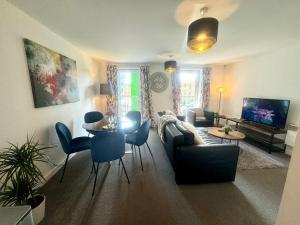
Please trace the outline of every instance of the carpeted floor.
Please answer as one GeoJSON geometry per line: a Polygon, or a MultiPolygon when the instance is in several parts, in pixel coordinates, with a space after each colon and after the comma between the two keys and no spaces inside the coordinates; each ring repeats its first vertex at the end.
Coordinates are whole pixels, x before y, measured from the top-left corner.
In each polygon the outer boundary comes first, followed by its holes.
{"type": "MultiPolygon", "coordinates": [[[[127,183],[126,179],[117,161],[113,162],[109,170],[107,164],[102,165],[95,196],[91,199],[93,176],[89,176],[91,165],[90,152],[82,152],[73,157],[68,166],[63,183],[59,184],[60,171],[42,188],[47,197],[46,204],[46,216],[42,224],[47,225],[100,225],[104,224],[137,225],[156,225],[160,224],[169,225],[191,225],[195,224],[202,225],[269,225],[274,224],[286,177],[287,169],[285,168],[238,170],[235,182],[227,183],[192,185],[176,185],[173,172],[156,132],[151,131],[149,144],[154,155],[154,161],[147,150],[143,149],[142,155],[144,164],[144,172],[141,171],[138,155],[132,154],[126,154],[124,161],[132,184],[127,183]]],[[[281,155],[275,154],[275,157],[281,158],[281,155]]]]}

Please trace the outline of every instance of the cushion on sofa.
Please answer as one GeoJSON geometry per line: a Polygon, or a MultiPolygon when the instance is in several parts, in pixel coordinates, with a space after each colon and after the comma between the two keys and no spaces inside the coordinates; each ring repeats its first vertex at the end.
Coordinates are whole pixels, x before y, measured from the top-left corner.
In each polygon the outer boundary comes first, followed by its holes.
{"type": "Polygon", "coordinates": [[[200,116],[196,116],[196,121],[206,121],[207,120],[206,117],[200,116]]]}
{"type": "Polygon", "coordinates": [[[176,125],[176,128],[183,134],[184,138],[184,144],[189,145],[194,145],[195,143],[194,139],[195,137],[194,138],[194,133],[189,130],[188,129],[184,127],[183,122],[178,120],[175,125],[176,125]]]}
{"type": "Polygon", "coordinates": [[[202,139],[197,130],[194,126],[187,122],[182,122],[182,125],[188,130],[194,134],[194,144],[196,145],[203,144],[203,143],[202,139]]]}
{"type": "Polygon", "coordinates": [[[197,118],[198,117],[204,117],[204,110],[201,108],[192,108],[191,110],[195,112],[197,118]]]}
{"type": "Polygon", "coordinates": [[[165,115],[169,115],[176,116],[176,114],[172,111],[167,109],[167,110],[164,111],[165,115]]]}

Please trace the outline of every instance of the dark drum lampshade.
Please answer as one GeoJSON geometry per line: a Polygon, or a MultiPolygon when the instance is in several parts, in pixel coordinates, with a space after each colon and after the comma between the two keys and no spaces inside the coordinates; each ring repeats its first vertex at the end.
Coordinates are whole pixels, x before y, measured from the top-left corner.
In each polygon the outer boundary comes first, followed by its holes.
{"type": "Polygon", "coordinates": [[[114,91],[111,83],[110,82],[108,83],[101,83],[100,86],[100,95],[107,95],[112,96],[114,95],[114,91]]]}
{"type": "Polygon", "coordinates": [[[218,23],[219,23],[217,19],[210,17],[204,17],[193,22],[189,25],[188,32],[188,37],[187,44],[190,49],[195,52],[203,52],[207,50],[213,46],[217,41],[218,31],[218,23]]]}
{"type": "Polygon", "coordinates": [[[170,73],[174,73],[176,71],[176,67],[177,65],[176,61],[166,61],[164,64],[164,66],[165,72],[170,73]]]}

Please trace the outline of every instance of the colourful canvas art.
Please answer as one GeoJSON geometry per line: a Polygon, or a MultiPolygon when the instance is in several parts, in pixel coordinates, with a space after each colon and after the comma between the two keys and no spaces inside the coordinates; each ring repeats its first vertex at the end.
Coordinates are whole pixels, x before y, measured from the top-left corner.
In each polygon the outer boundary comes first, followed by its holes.
{"type": "Polygon", "coordinates": [[[28,66],[32,87],[34,102],[36,108],[69,103],[79,101],[79,96],[77,82],[74,77],[76,74],[76,61],[69,58],[47,48],[27,39],[24,39],[24,43],[28,66]]]}

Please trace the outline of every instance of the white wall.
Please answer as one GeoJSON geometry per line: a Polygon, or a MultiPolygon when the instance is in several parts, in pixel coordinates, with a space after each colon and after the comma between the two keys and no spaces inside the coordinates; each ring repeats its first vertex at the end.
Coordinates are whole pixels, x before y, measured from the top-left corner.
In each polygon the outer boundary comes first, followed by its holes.
{"type": "MultiPolygon", "coordinates": [[[[173,111],[172,89],[172,85],[171,76],[170,74],[166,74],[168,78],[169,82],[169,84],[168,88],[164,91],[160,93],[159,93],[152,91],[151,90],[152,96],[152,100],[154,111],[155,119],[156,117],[156,113],[160,111],[164,111],[164,110],[168,109],[173,111]]],[[[164,67],[163,63],[158,63],[156,64],[150,64],[150,69],[149,71],[150,75],[156,72],[164,72],[164,67]]]]}
{"type": "MultiPolygon", "coordinates": [[[[212,66],[211,76],[210,95],[209,110],[216,112],[218,111],[219,99],[219,92],[216,90],[220,87],[223,87],[224,85],[224,66],[212,66]]],[[[222,110],[222,106],[221,104],[221,108],[220,112],[222,110]]],[[[222,97],[221,102],[223,98],[224,97],[222,97]]]]}
{"type": "Polygon", "coordinates": [[[300,224],[300,191],[299,193],[300,187],[300,163],[299,165],[300,157],[300,131],[297,137],[296,144],[294,148],[293,153],[289,167],[286,182],[283,193],[282,199],[278,213],[276,225],[293,225],[300,224]]]}
{"type": "Polygon", "coordinates": [[[283,49],[278,49],[271,52],[247,58],[240,62],[229,65],[225,67],[224,76],[224,81],[227,91],[224,93],[225,97],[223,103],[223,113],[228,116],[240,117],[243,97],[259,97],[264,98],[287,99],[291,100],[290,109],[288,119],[288,123],[298,124],[300,121],[300,90],[299,86],[300,82],[300,68],[299,64],[300,54],[300,44],[283,49]]]}
{"type": "MultiPolygon", "coordinates": [[[[76,48],[41,24],[36,21],[4,0],[0,0],[0,99],[1,97],[0,106],[0,151],[7,146],[8,141],[21,144],[26,138],[26,134],[30,135],[35,134],[42,144],[59,144],[54,128],[55,122],[60,121],[66,123],[71,129],[76,136],[84,132],[81,126],[84,113],[94,108],[93,102],[96,103],[94,97],[97,93],[97,82],[98,64],[82,53],[76,48]],[[32,92],[26,61],[22,38],[27,38],[76,60],[77,66],[77,78],[80,95],[80,101],[75,103],[39,108],[34,108],[32,92]]],[[[49,151],[49,155],[55,163],[61,163],[65,156],[60,147],[49,151]]],[[[51,172],[52,167],[43,165],[41,168],[43,173],[47,175],[51,172]]]]}

